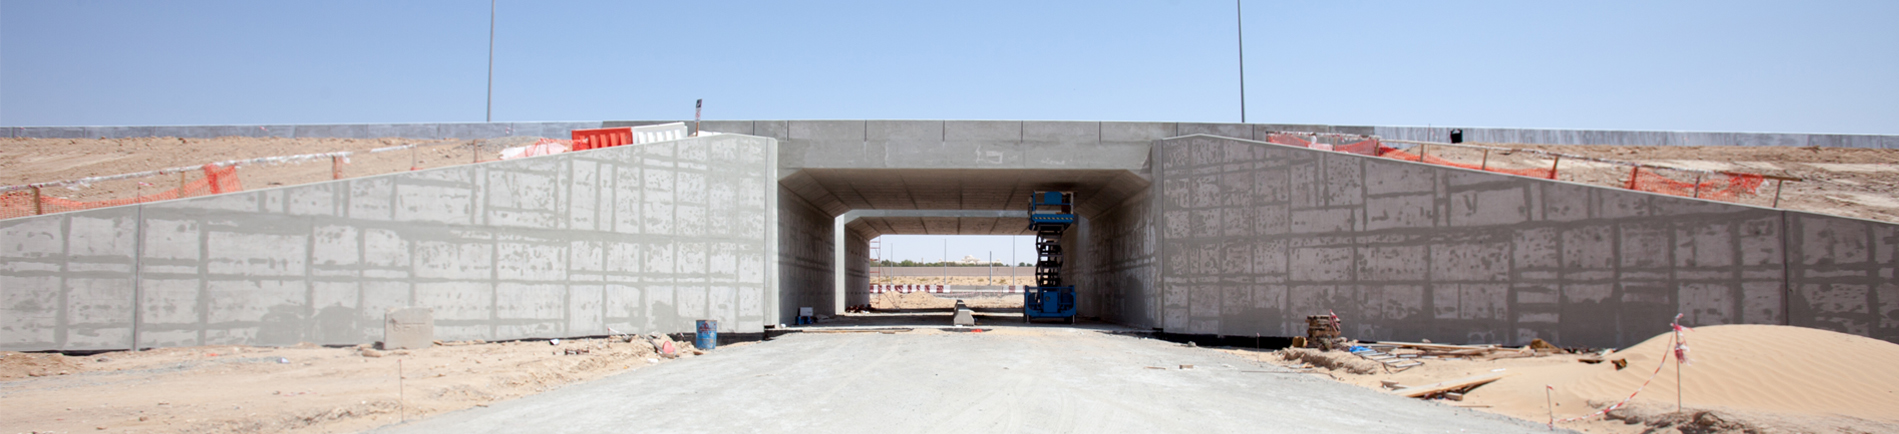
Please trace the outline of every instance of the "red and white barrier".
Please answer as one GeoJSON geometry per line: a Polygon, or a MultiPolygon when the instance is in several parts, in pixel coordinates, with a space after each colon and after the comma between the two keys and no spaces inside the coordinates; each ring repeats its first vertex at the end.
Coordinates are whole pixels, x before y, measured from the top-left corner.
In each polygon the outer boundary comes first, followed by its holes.
{"type": "Polygon", "coordinates": [[[888,285],[879,284],[875,285],[870,285],[869,293],[873,294],[894,293],[944,293],[949,292],[950,287],[945,285],[888,285]]]}

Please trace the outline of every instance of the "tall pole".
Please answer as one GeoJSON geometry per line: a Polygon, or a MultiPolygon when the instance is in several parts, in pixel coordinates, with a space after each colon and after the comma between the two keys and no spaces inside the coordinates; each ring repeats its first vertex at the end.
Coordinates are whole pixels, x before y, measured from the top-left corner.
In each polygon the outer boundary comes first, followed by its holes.
{"type": "Polygon", "coordinates": [[[1246,123],[1246,116],[1244,86],[1244,50],[1243,27],[1243,14],[1240,0],[1236,0],[1236,22],[1238,26],[1239,55],[1240,91],[1240,107],[1241,123],[1246,123]]]}
{"type": "Polygon", "coordinates": [[[949,267],[947,259],[947,238],[944,239],[943,249],[942,264],[944,272],[944,285],[949,285],[949,267]]]}
{"type": "Polygon", "coordinates": [[[492,122],[492,105],[493,83],[494,47],[495,36],[496,6],[496,0],[491,0],[490,56],[489,55],[488,68],[487,105],[485,122],[492,122]]]}
{"type": "Polygon", "coordinates": [[[989,273],[987,284],[994,284],[993,259],[993,251],[989,251],[988,265],[989,273]]]}

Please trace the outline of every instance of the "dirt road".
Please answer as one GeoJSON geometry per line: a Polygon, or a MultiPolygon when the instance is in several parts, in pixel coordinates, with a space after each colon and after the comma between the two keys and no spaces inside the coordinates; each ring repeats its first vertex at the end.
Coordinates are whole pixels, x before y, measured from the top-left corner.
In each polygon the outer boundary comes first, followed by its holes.
{"type": "Polygon", "coordinates": [[[1110,327],[997,326],[985,334],[920,328],[904,332],[798,333],[755,345],[720,350],[677,363],[662,364],[529,397],[378,429],[379,433],[646,432],[1184,432],[1408,433],[1413,432],[1550,432],[1543,426],[1499,416],[1388,395],[1201,348],[1110,333],[1110,327]]]}

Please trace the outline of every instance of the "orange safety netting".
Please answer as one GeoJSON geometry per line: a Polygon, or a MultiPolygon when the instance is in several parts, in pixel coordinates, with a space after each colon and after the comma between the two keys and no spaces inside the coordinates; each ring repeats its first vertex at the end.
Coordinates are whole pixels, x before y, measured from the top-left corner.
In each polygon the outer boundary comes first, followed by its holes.
{"type": "Polygon", "coordinates": [[[1760,185],[1764,184],[1765,176],[1753,174],[1722,173],[1698,176],[1696,181],[1687,182],[1675,180],[1657,173],[1654,169],[1645,170],[1639,166],[1632,169],[1626,188],[1633,190],[1653,192],[1671,195],[1728,201],[1733,201],[1744,195],[1756,194],[1760,185]]]}
{"type": "Polygon", "coordinates": [[[1553,168],[1510,169],[1495,167],[1490,167],[1486,164],[1482,165],[1474,165],[1455,162],[1434,156],[1413,154],[1405,151],[1387,147],[1381,147],[1377,156],[1408,161],[1421,162],[1438,165],[1443,165],[1529,177],[1547,179],[1555,179],[1557,171],[1553,168]]]}
{"type": "Polygon", "coordinates": [[[136,197],[93,201],[79,201],[42,194],[34,204],[34,192],[30,189],[0,193],[0,219],[108,207],[238,191],[243,189],[236,172],[236,166],[220,167],[214,164],[203,165],[204,178],[187,182],[182,186],[136,197]]]}
{"type": "Polygon", "coordinates": [[[1383,148],[1382,143],[1375,137],[1344,145],[1335,145],[1310,142],[1296,135],[1279,133],[1269,133],[1266,142],[1278,144],[1349,153],[1372,156],[1378,155],[1379,149],[1383,148]]]}

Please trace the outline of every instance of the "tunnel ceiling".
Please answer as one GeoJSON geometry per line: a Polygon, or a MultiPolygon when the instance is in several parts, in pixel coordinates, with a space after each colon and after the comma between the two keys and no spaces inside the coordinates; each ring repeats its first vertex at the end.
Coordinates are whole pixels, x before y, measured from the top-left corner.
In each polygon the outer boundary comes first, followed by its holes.
{"type": "MultiPolygon", "coordinates": [[[[1126,170],[1082,169],[803,169],[782,179],[781,184],[805,200],[835,216],[854,209],[915,210],[1005,210],[1026,209],[1030,193],[1037,190],[1075,191],[1078,215],[1089,216],[1118,204],[1148,187],[1149,181],[1142,175],[1126,170]]],[[[1011,234],[1028,224],[1025,219],[991,218],[877,218],[875,222],[863,223],[885,234],[1011,234]]]]}
{"type": "Polygon", "coordinates": [[[1028,230],[1028,220],[1024,218],[941,217],[860,217],[846,225],[846,229],[855,235],[868,240],[884,234],[959,235],[1032,235],[1033,231],[1028,230]]]}

